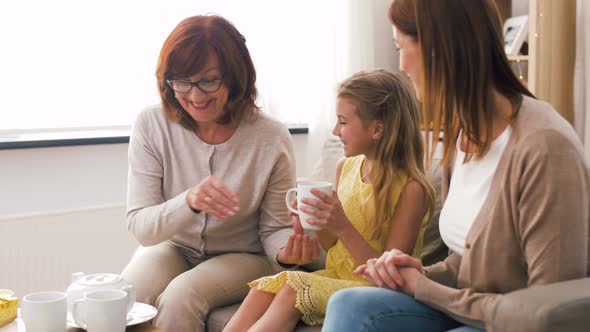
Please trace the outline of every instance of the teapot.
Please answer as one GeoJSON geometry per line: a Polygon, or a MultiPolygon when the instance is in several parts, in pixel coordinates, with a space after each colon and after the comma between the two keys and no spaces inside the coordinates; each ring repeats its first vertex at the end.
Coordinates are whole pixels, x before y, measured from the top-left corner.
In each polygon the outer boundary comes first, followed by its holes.
{"type": "Polygon", "coordinates": [[[108,290],[112,289],[125,291],[128,295],[127,312],[129,312],[135,303],[136,295],[135,289],[132,285],[119,275],[110,273],[100,273],[87,275],[81,272],[72,274],[72,281],[66,290],[67,298],[67,310],[70,315],[72,312],[73,303],[84,298],[85,293],[96,290],[108,290]]]}

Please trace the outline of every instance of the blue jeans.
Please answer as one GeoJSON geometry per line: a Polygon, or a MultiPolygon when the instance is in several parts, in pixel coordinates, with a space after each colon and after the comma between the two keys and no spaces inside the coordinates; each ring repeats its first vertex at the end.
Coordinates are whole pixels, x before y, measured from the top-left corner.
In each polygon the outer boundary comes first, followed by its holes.
{"type": "Polygon", "coordinates": [[[391,331],[435,331],[474,332],[483,330],[463,325],[446,314],[418,301],[411,297],[400,292],[374,287],[358,287],[341,290],[335,293],[329,301],[322,331],[327,332],[391,331]]]}

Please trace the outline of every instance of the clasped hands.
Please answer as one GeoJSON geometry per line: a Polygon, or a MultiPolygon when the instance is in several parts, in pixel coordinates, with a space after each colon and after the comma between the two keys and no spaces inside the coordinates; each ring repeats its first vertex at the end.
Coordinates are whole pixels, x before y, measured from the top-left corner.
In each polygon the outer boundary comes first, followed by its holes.
{"type": "Polygon", "coordinates": [[[383,253],[379,258],[374,258],[370,259],[364,264],[358,267],[353,273],[361,276],[368,281],[376,284],[377,286],[401,291],[409,295],[414,296],[417,281],[420,276],[426,274],[419,260],[396,249],[392,249],[383,253]]]}

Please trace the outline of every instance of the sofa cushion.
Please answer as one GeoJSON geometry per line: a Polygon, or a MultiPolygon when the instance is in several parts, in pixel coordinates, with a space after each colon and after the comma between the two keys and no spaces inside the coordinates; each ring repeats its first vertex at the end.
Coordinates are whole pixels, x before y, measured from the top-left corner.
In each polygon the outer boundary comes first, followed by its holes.
{"type": "Polygon", "coordinates": [[[335,183],[336,173],[336,167],[339,160],[344,157],[342,144],[339,138],[331,134],[326,140],[322,146],[319,158],[313,168],[310,176],[305,180],[320,181],[325,181],[335,183]]]}
{"type": "MultiPolygon", "coordinates": [[[[237,310],[239,308],[239,304],[234,304],[236,305],[227,306],[215,309],[211,311],[207,319],[206,324],[206,332],[221,332],[230,319],[237,310]]],[[[300,322],[295,330],[297,332],[321,332],[321,326],[316,326],[312,327],[300,322]]]]}
{"type": "MultiPolygon", "coordinates": [[[[438,219],[441,209],[440,186],[441,169],[438,164],[438,160],[434,160],[432,166],[428,171],[426,175],[428,179],[434,186],[436,193],[435,211],[431,220],[424,234],[424,245],[422,253],[422,259],[424,264],[429,265],[445,258],[448,254],[448,250],[440,238],[438,227],[438,219]]],[[[314,166],[310,176],[299,180],[328,181],[332,183],[335,182],[337,162],[344,157],[342,145],[338,137],[331,135],[325,142],[322,148],[320,157],[314,166]]],[[[224,327],[239,307],[239,303],[234,305],[218,308],[211,311],[207,319],[206,328],[207,332],[213,332],[222,331],[224,327]]],[[[322,251],[322,256],[317,260],[302,267],[306,270],[312,271],[324,268],[325,262],[325,252],[322,251]]],[[[295,331],[300,332],[319,332],[322,326],[311,327],[301,323],[297,327],[295,331]]]]}
{"type": "Polygon", "coordinates": [[[532,287],[512,292],[501,297],[495,306],[491,327],[486,325],[486,330],[491,331],[549,332],[572,331],[588,331],[590,326],[590,278],[584,278],[540,286],[532,287]]]}
{"type": "Polygon", "coordinates": [[[426,173],[427,178],[433,186],[435,191],[435,197],[434,210],[431,218],[424,232],[423,242],[423,246],[421,254],[421,260],[424,266],[428,266],[441,261],[448,256],[449,252],[440,235],[439,228],[439,218],[442,207],[441,186],[442,167],[440,165],[438,159],[435,159],[426,173]]]}

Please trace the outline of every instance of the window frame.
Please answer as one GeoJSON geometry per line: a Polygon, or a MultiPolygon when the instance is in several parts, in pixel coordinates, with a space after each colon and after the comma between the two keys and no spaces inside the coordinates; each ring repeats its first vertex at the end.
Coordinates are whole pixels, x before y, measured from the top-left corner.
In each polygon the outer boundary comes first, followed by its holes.
{"type": "MultiPolygon", "coordinates": [[[[128,144],[132,126],[128,126],[115,126],[95,127],[44,129],[9,131],[0,131],[0,150],[59,147],[107,144],[128,144]]],[[[299,124],[295,125],[288,125],[290,134],[309,134],[308,125],[304,124],[299,124]]]]}

